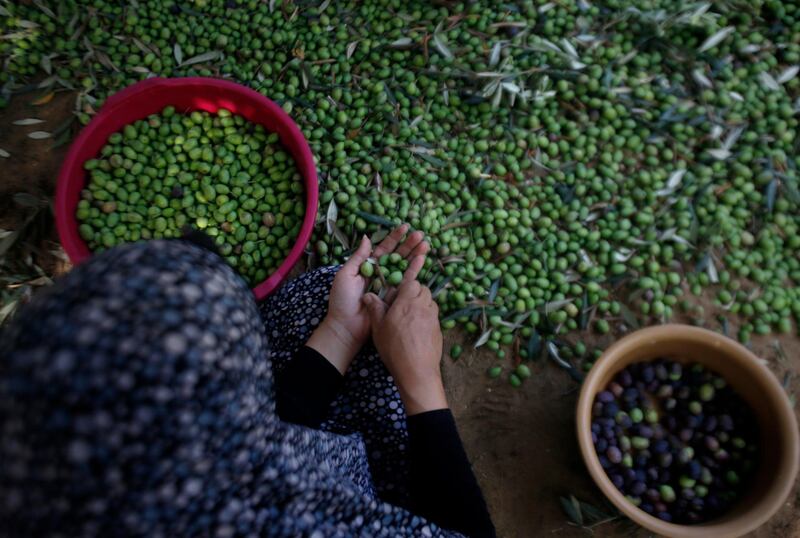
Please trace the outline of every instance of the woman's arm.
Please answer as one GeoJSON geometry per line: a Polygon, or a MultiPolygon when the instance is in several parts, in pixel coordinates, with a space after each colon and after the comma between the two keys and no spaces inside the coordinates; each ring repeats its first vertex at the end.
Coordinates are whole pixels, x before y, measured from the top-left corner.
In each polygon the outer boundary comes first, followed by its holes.
{"type": "Polygon", "coordinates": [[[419,413],[408,417],[410,474],[411,510],[446,528],[456,530],[470,537],[495,537],[495,531],[484,499],[465,452],[452,414],[448,408],[419,413]]]}
{"type": "MultiPolygon", "coordinates": [[[[393,303],[388,305],[372,294],[367,294],[364,301],[370,313],[373,338],[381,357],[397,383],[408,417],[410,466],[411,509],[442,527],[457,531],[469,536],[495,536],[495,531],[480,489],[465,453],[444,393],[440,369],[442,349],[442,336],[438,319],[438,308],[431,296],[430,290],[416,281],[416,273],[406,273],[393,303]]],[[[410,268],[418,264],[412,261],[410,268]]]]}
{"type": "MultiPolygon", "coordinates": [[[[361,300],[368,282],[360,273],[360,265],[367,260],[373,247],[365,235],[358,248],[337,273],[330,291],[328,310],[324,319],[314,331],[305,346],[301,348],[285,368],[276,375],[276,406],[279,417],[286,421],[311,427],[318,427],[325,419],[329,406],[342,386],[343,376],[356,354],[364,345],[369,335],[369,314],[361,300]]],[[[392,231],[374,250],[373,256],[377,257],[394,252],[408,258],[421,257],[422,262],[429,248],[421,232],[413,232],[403,240],[409,226],[404,224],[392,231]]]]}
{"type": "Polygon", "coordinates": [[[284,369],[276,374],[275,393],[276,411],[281,420],[308,427],[317,428],[326,418],[329,406],[338,393],[343,383],[343,376],[329,360],[314,349],[307,346],[302,346],[284,369]]]}

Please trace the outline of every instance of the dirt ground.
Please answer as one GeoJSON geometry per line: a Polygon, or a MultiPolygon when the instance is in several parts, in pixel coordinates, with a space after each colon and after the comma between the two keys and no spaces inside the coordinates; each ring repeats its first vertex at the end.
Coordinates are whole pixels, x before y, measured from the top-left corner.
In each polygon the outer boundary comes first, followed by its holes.
{"type": "MultiPolygon", "coordinates": [[[[532,375],[518,390],[511,387],[503,376],[493,381],[482,374],[495,361],[492,353],[470,349],[455,362],[447,357],[443,360],[445,385],[464,443],[484,492],[499,535],[505,537],[583,537],[592,535],[600,537],[625,536],[641,538],[651,535],[627,521],[613,521],[594,527],[593,532],[570,525],[560,506],[559,497],[571,495],[600,508],[607,506],[602,495],[592,482],[581,460],[574,428],[574,413],[579,387],[565,372],[544,357],[531,364],[532,375]]],[[[769,362],[778,379],[783,381],[788,373],[790,381],[787,389],[796,395],[800,386],[796,373],[800,371],[800,342],[796,337],[780,338],[787,360],[780,360],[771,344],[776,338],[767,337],[754,343],[753,350],[769,362]]],[[[787,538],[800,536],[800,482],[784,506],[765,526],[748,536],[762,538],[787,538]]],[[[587,333],[579,336],[588,345],[610,346],[613,337],[598,338],[587,333]]],[[[446,334],[447,344],[461,340],[464,336],[452,331],[446,334]]]]}
{"type": "MultiPolygon", "coordinates": [[[[456,417],[465,445],[485,494],[500,537],[583,537],[593,534],[600,537],[623,536],[644,537],[649,535],[626,521],[617,519],[597,526],[590,531],[570,525],[560,505],[558,497],[572,495],[597,507],[607,507],[599,491],[593,484],[581,461],[574,431],[574,413],[579,387],[567,374],[544,357],[530,364],[533,374],[519,389],[512,388],[503,376],[496,380],[489,380],[483,372],[496,361],[493,354],[467,346],[459,361],[443,358],[444,375],[450,403],[456,417]]],[[[38,199],[46,199],[52,196],[59,166],[68,146],[53,149],[54,139],[34,140],[26,135],[33,131],[55,131],[68,119],[73,103],[72,95],[60,94],[44,106],[31,105],[39,95],[27,95],[15,98],[10,107],[0,113],[0,147],[12,156],[0,159],[0,229],[15,230],[32,210],[18,194],[27,193],[38,199]],[[32,126],[15,126],[11,123],[22,118],[41,118],[45,123],[32,126]]],[[[800,340],[796,336],[779,338],[787,358],[780,359],[772,344],[777,338],[767,337],[754,341],[754,350],[768,362],[780,381],[787,380],[787,390],[796,395],[800,387],[800,340]]],[[[27,245],[18,255],[31,255],[33,261],[48,273],[58,272],[62,263],[54,252],[57,240],[50,217],[46,217],[32,231],[27,245]]],[[[800,536],[800,490],[797,486],[782,510],[751,537],[787,538],[800,536]]],[[[598,338],[588,333],[570,336],[582,339],[590,348],[595,345],[605,347],[613,341],[613,336],[598,338]]],[[[445,349],[452,343],[466,341],[465,334],[455,330],[447,333],[445,349]]],[[[710,321],[709,328],[718,329],[717,321],[710,321]]],[[[709,313],[705,319],[715,320],[709,313]]]]}

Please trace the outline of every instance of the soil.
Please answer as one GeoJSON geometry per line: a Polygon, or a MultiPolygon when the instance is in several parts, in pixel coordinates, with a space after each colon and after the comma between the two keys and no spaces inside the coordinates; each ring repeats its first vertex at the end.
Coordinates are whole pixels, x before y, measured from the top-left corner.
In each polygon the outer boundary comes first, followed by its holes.
{"type": "MultiPolygon", "coordinates": [[[[65,143],[55,148],[56,138],[38,139],[29,138],[28,134],[36,131],[57,132],[72,118],[71,112],[75,99],[73,94],[64,92],[55,94],[49,102],[43,105],[31,104],[43,96],[38,93],[25,94],[15,98],[6,109],[0,111],[0,147],[11,155],[6,158],[0,158],[0,230],[20,230],[24,222],[28,222],[15,246],[8,259],[15,265],[15,261],[30,257],[31,263],[40,267],[46,275],[58,274],[69,268],[61,256],[52,218],[52,212],[48,205],[52,201],[59,168],[69,146],[65,143]],[[26,126],[14,126],[13,122],[29,118],[42,119],[43,123],[26,126]]],[[[74,122],[70,130],[76,128],[74,122]]]]}
{"type": "MultiPolygon", "coordinates": [[[[519,388],[512,388],[503,376],[495,380],[486,378],[485,369],[498,362],[492,353],[465,346],[465,351],[456,362],[446,356],[443,360],[444,378],[450,403],[457,420],[464,444],[484,492],[499,534],[503,537],[556,537],[614,536],[646,537],[650,534],[619,518],[596,526],[590,531],[570,524],[560,505],[559,497],[572,495],[597,507],[613,512],[591,480],[582,463],[574,431],[574,413],[579,387],[565,372],[545,358],[530,363],[533,376],[519,388]]],[[[68,145],[53,149],[53,139],[35,140],[28,138],[27,133],[38,130],[54,131],[68,119],[73,105],[73,96],[59,93],[46,106],[31,105],[38,95],[16,97],[7,109],[0,111],[0,147],[12,155],[0,161],[0,229],[15,230],[31,213],[31,207],[19,204],[13,197],[19,193],[28,193],[39,199],[52,199],[58,170],[68,145]],[[11,125],[15,120],[31,117],[43,119],[45,123],[27,127],[11,125]]],[[[790,394],[800,394],[800,339],[796,336],[755,338],[753,350],[767,361],[780,380],[785,381],[790,394]],[[787,358],[781,359],[773,346],[779,340],[787,358]]],[[[69,268],[57,255],[57,237],[48,211],[44,209],[37,229],[28,235],[17,256],[30,254],[47,274],[57,274],[69,268]]],[[[797,484],[784,507],[764,526],[749,536],[755,538],[786,538],[800,536],[800,488],[797,484]]],[[[598,337],[588,333],[570,335],[583,340],[587,347],[605,347],[613,341],[613,336],[598,337]]],[[[452,343],[470,341],[464,333],[454,329],[445,334],[445,351],[452,343]]],[[[707,314],[708,328],[719,329],[714,316],[707,314]]],[[[714,311],[710,301],[702,301],[708,313],[714,311]]],[[[501,364],[510,369],[510,359],[501,364]]]]}
{"type": "MultiPolygon", "coordinates": [[[[456,362],[445,356],[443,361],[445,386],[465,447],[484,492],[499,535],[505,537],[587,537],[590,532],[570,524],[560,506],[559,497],[573,495],[580,500],[614,513],[592,481],[582,462],[575,433],[574,410],[577,403],[579,386],[565,372],[543,357],[531,364],[532,376],[519,388],[512,388],[505,379],[507,373],[493,381],[486,377],[485,370],[496,362],[510,369],[510,360],[497,361],[490,352],[468,348],[456,362]]],[[[796,337],[778,338],[788,359],[779,359],[772,345],[776,337],[765,337],[754,342],[753,349],[761,358],[766,359],[779,380],[789,379],[787,390],[791,394],[800,394],[800,340],[796,337]]],[[[800,480],[784,506],[765,526],[747,536],[753,538],[787,538],[800,536],[800,480]]],[[[592,535],[599,537],[625,536],[641,538],[651,535],[627,521],[614,520],[592,528],[592,535]]],[[[606,347],[614,339],[587,334],[577,336],[590,348],[595,345],[606,347]]],[[[452,343],[464,341],[464,335],[451,330],[446,336],[445,350],[452,343]]]]}

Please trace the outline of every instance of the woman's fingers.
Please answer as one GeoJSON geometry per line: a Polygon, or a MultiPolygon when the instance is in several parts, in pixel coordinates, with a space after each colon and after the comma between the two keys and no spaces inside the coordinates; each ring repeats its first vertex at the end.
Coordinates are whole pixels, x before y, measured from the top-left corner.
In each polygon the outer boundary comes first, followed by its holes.
{"type": "Polygon", "coordinates": [[[405,258],[409,256],[414,250],[417,247],[423,242],[424,237],[424,233],[420,231],[414,231],[413,233],[409,234],[407,238],[397,247],[395,251],[403,257],[405,258]]]}
{"type": "Polygon", "coordinates": [[[367,260],[369,256],[371,248],[371,243],[368,237],[364,235],[358,248],[350,257],[340,271],[345,271],[345,274],[353,276],[358,275],[361,264],[367,260]]]}
{"type": "Polygon", "coordinates": [[[430,245],[426,241],[422,241],[414,248],[409,257],[425,257],[430,249],[430,245]]]}
{"type": "Polygon", "coordinates": [[[401,283],[397,289],[396,299],[413,299],[420,295],[421,291],[423,287],[419,282],[415,280],[411,280],[407,281],[405,279],[401,283]]]}
{"type": "Polygon", "coordinates": [[[401,283],[397,286],[399,287],[389,290],[384,299],[387,304],[391,304],[397,296],[398,290],[401,287],[410,282],[415,281],[418,275],[424,266],[425,258],[424,256],[418,256],[413,258],[412,258],[404,274],[401,283]]]}
{"type": "Polygon", "coordinates": [[[409,224],[404,224],[394,229],[375,249],[373,254],[376,259],[385,254],[389,254],[395,251],[396,248],[409,228],[409,224]]]}
{"type": "Polygon", "coordinates": [[[416,256],[410,260],[409,264],[404,274],[402,279],[401,284],[415,280],[419,274],[424,265],[425,260],[425,256],[416,256]]]}

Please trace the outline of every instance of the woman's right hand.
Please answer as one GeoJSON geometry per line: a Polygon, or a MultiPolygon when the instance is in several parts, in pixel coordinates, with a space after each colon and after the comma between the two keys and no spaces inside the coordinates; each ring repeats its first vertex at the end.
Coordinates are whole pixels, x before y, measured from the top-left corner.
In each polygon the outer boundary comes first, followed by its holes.
{"type": "MultiPolygon", "coordinates": [[[[366,294],[363,299],[369,313],[373,341],[381,357],[398,386],[408,416],[424,412],[448,407],[441,378],[440,363],[442,352],[442,335],[438,318],[438,307],[432,298],[430,290],[416,280],[416,270],[406,272],[391,304],[386,303],[372,293],[366,294]]],[[[422,265],[413,263],[409,269],[422,265]]]]}

